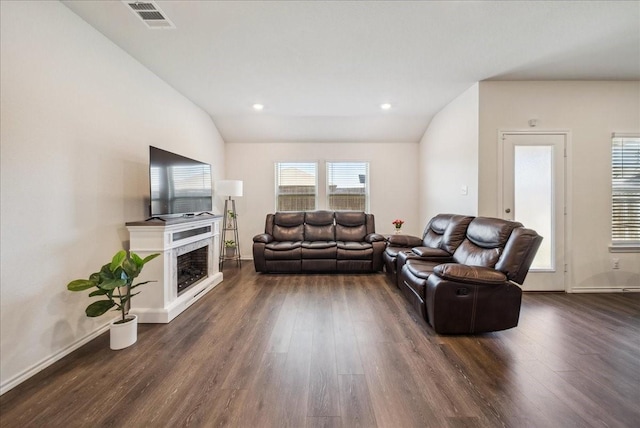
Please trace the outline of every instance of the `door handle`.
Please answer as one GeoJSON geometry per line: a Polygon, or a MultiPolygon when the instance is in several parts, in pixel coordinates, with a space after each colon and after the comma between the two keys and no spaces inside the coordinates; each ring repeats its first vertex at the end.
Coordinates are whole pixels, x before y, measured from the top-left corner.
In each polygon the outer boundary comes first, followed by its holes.
{"type": "Polygon", "coordinates": [[[510,213],[511,211],[510,207],[509,209],[508,207],[506,210],[505,208],[505,213],[510,213]]]}

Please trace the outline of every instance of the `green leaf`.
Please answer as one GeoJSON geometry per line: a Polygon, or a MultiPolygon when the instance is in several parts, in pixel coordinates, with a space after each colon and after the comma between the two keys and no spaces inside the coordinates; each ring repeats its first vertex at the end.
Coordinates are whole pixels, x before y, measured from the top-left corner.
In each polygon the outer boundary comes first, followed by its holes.
{"type": "Polygon", "coordinates": [[[115,254],[111,262],[110,266],[110,270],[113,272],[120,266],[127,257],[127,254],[125,250],[121,250],[115,254]]]}
{"type": "Polygon", "coordinates": [[[110,279],[103,281],[98,287],[104,290],[113,290],[116,288],[126,285],[126,280],[120,279],[110,279]]]}
{"type": "Polygon", "coordinates": [[[150,280],[148,281],[141,282],[131,286],[131,289],[138,287],[138,286],[153,282],[158,282],[154,280],[150,280]]]}
{"type": "Polygon", "coordinates": [[[108,295],[108,291],[103,289],[102,289],[98,288],[100,289],[94,291],[89,294],[89,297],[92,297],[100,295],[108,295]]]}
{"type": "Polygon", "coordinates": [[[144,262],[136,253],[130,252],[130,256],[131,258],[138,267],[142,267],[144,264],[144,262]]]}
{"type": "Polygon", "coordinates": [[[88,317],[96,317],[104,314],[116,304],[109,300],[101,300],[92,303],[86,308],[85,312],[88,317]]]}
{"type": "Polygon", "coordinates": [[[126,259],[123,263],[122,267],[125,273],[131,278],[135,278],[140,272],[138,265],[134,261],[130,259],[126,259]]]}
{"type": "Polygon", "coordinates": [[[67,285],[67,289],[70,291],[82,291],[97,286],[97,283],[91,280],[83,279],[79,279],[71,282],[67,285]]]}
{"type": "Polygon", "coordinates": [[[110,269],[110,264],[105,264],[107,265],[103,265],[99,273],[101,280],[100,282],[115,278],[113,273],[110,269]]]}
{"type": "Polygon", "coordinates": [[[89,280],[96,282],[94,283],[99,283],[100,281],[100,273],[98,272],[96,273],[92,273],[89,278],[89,280]]]}
{"type": "Polygon", "coordinates": [[[161,254],[159,253],[154,253],[144,258],[142,262],[145,264],[150,261],[159,256],[161,254]]]}

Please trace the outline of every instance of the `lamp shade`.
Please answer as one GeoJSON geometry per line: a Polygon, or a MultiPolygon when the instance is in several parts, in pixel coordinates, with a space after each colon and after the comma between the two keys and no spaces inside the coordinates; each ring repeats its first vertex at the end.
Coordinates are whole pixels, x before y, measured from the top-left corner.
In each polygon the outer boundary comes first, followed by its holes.
{"type": "Polygon", "coordinates": [[[217,194],[224,196],[239,197],[243,196],[243,180],[222,180],[215,182],[215,189],[217,194]]]}

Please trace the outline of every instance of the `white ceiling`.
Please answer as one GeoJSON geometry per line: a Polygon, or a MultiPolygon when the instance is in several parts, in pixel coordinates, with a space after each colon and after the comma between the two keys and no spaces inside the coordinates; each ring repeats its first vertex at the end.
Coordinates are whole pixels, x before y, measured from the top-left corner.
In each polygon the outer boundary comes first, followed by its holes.
{"type": "Polygon", "coordinates": [[[464,90],[481,80],[640,79],[640,1],[491,1],[479,2],[431,1],[415,2],[393,1],[275,1],[271,2],[209,1],[155,1],[177,28],[172,30],[150,30],[120,1],[73,1],[62,1],[70,9],[211,115],[226,142],[342,141],[391,142],[418,142],[435,114],[464,90]],[[265,109],[259,113],[252,109],[253,103],[264,103],[265,109]],[[386,113],[379,107],[383,101],[393,105],[386,113]]]}

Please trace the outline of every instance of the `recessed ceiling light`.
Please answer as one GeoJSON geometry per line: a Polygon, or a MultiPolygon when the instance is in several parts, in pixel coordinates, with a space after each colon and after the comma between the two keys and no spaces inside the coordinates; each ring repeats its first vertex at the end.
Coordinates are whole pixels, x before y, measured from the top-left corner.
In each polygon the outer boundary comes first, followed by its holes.
{"type": "Polygon", "coordinates": [[[391,108],[391,104],[387,103],[384,103],[380,105],[380,108],[384,110],[389,110],[391,108]]]}
{"type": "Polygon", "coordinates": [[[252,106],[254,110],[260,111],[264,109],[264,105],[263,104],[255,103],[257,104],[253,104],[253,106],[252,106]]]}

